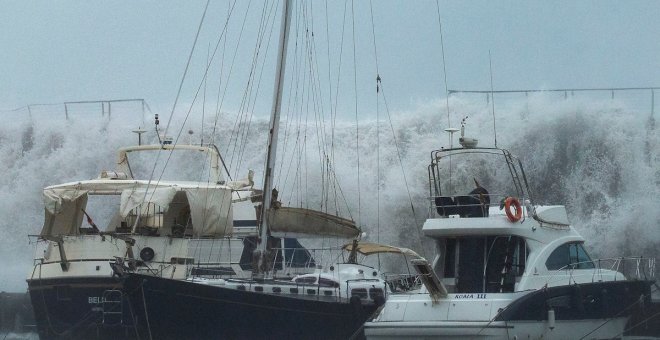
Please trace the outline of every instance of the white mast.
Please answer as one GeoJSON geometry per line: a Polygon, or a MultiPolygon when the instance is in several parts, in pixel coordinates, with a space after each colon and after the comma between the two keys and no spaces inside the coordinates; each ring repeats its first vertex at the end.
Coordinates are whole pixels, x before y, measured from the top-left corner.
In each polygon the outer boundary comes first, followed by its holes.
{"type": "MultiPolygon", "coordinates": [[[[259,261],[259,267],[261,267],[267,250],[268,236],[267,212],[271,205],[273,184],[273,167],[275,163],[278,137],[282,96],[282,87],[284,78],[290,22],[291,4],[291,0],[284,0],[282,15],[276,74],[270,124],[267,157],[264,180],[263,203],[260,215],[261,222],[260,231],[260,242],[257,248],[260,254],[259,261]]],[[[253,268],[253,273],[261,273],[261,268],[253,268]]]]}

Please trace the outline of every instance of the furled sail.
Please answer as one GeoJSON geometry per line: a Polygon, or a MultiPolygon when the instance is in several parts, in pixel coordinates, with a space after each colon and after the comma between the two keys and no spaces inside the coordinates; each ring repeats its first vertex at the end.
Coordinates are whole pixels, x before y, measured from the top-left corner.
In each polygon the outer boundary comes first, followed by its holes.
{"type": "Polygon", "coordinates": [[[353,221],[336,216],[321,212],[302,208],[284,207],[268,209],[268,224],[271,232],[277,236],[300,237],[322,237],[353,238],[357,237],[361,232],[353,221]]]}

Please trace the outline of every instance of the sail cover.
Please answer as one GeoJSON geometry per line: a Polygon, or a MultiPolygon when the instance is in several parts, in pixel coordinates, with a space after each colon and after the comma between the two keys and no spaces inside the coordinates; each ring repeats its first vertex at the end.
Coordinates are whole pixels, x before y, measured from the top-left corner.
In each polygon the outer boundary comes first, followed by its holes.
{"type": "Polygon", "coordinates": [[[344,238],[356,238],[362,231],[357,227],[353,221],[318,211],[301,208],[283,207],[268,210],[268,225],[272,233],[278,234],[278,236],[315,237],[322,236],[344,238]]]}

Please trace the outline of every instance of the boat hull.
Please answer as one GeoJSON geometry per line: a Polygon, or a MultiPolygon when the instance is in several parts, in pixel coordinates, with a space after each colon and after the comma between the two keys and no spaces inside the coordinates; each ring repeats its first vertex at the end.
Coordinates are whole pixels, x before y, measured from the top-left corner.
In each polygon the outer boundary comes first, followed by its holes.
{"type": "Polygon", "coordinates": [[[35,279],[28,280],[28,289],[33,308],[36,325],[40,339],[69,339],[73,338],[90,339],[104,339],[133,338],[137,335],[126,298],[122,292],[121,281],[117,278],[109,277],[94,277],[35,279]]]}
{"type": "MultiPolygon", "coordinates": [[[[417,321],[413,318],[398,320],[376,320],[366,323],[365,331],[367,339],[421,339],[430,338],[457,339],[475,338],[492,339],[537,339],[606,338],[621,337],[624,333],[628,319],[633,315],[644,312],[644,305],[648,305],[650,296],[650,281],[612,281],[576,285],[552,287],[535,291],[525,294],[509,303],[493,320],[449,320],[439,317],[434,320],[427,315],[424,321],[417,321]]],[[[405,315],[415,315],[414,311],[401,306],[405,311],[405,315]]],[[[475,308],[479,308],[483,302],[475,300],[475,308]]],[[[437,308],[442,308],[438,303],[437,308]]]]}
{"type": "Polygon", "coordinates": [[[170,279],[150,277],[138,274],[130,274],[125,279],[125,288],[129,295],[133,310],[137,313],[136,320],[143,338],[164,339],[335,339],[362,338],[362,325],[376,309],[375,305],[352,304],[345,300],[327,297],[294,297],[281,294],[253,292],[170,279]]]}

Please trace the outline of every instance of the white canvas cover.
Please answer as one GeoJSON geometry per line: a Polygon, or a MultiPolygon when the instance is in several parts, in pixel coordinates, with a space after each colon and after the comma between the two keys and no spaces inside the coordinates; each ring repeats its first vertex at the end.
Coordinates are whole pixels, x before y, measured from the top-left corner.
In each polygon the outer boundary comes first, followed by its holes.
{"type": "Polygon", "coordinates": [[[43,197],[45,214],[44,224],[41,232],[41,236],[67,235],[74,235],[79,234],[79,228],[82,222],[83,214],[83,210],[87,203],[87,195],[88,191],[80,188],[72,187],[59,189],[55,188],[46,188],[43,193],[43,197]]]}
{"type": "Polygon", "coordinates": [[[231,189],[224,187],[200,187],[198,188],[186,188],[185,191],[191,210],[191,215],[193,226],[193,235],[197,237],[219,237],[232,234],[233,230],[232,201],[232,193],[231,189]]]}
{"type": "Polygon", "coordinates": [[[158,187],[154,188],[136,188],[124,190],[121,195],[120,212],[121,216],[125,218],[129,213],[129,212],[142,204],[144,210],[149,206],[142,203],[152,203],[160,207],[163,212],[167,211],[171,202],[175,195],[177,190],[172,187],[158,187]]]}
{"type": "Polygon", "coordinates": [[[197,237],[221,237],[232,234],[233,230],[232,201],[232,191],[230,187],[222,185],[201,186],[188,182],[162,182],[158,184],[151,184],[147,181],[94,179],[87,181],[62,184],[44,189],[43,195],[45,215],[41,236],[70,235],[77,235],[84,216],[83,210],[86,206],[88,195],[121,195],[120,208],[120,216],[125,218],[131,210],[139,206],[145,198],[146,191],[146,201],[158,205],[163,213],[172,208],[171,204],[177,192],[184,192],[190,207],[190,213],[193,226],[193,234],[197,237]]]}

